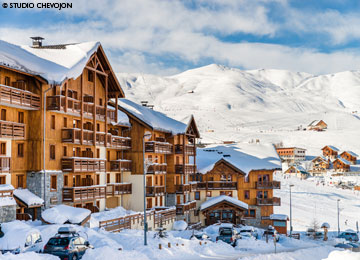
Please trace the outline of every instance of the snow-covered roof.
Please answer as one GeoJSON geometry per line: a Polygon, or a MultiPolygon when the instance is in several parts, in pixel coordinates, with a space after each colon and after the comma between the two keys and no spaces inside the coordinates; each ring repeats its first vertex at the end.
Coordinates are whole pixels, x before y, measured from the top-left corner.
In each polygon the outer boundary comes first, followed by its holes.
{"type": "Polygon", "coordinates": [[[167,132],[174,134],[174,135],[179,134],[184,134],[187,129],[187,125],[181,122],[174,119],[168,117],[164,114],[160,112],[156,111],[144,106],[135,103],[127,99],[122,98],[118,100],[118,105],[128,113],[143,122],[151,128],[158,131],[167,132]]]}
{"type": "Polygon", "coordinates": [[[25,203],[28,207],[35,206],[39,206],[43,205],[44,201],[44,200],[28,190],[29,189],[15,189],[13,194],[14,194],[15,197],[25,203]]]}
{"type": "Polygon", "coordinates": [[[10,184],[1,184],[0,187],[0,191],[14,190],[14,187],[10,184]]]}
{"type": "Polygon", "coordinates": [[[350,165],[350,162],[340,157],[339,157],[336,159],[347,165],[350,165]]]}
{"type": "Polygon", "coordinates": [[[100,42],[88,42],[76,44],[71,44],[65,45],[61,48],[34,48],[27,46],[19,46],[0,40],[0,65],[4,66],[31,74],[35,76],[39,76],[45,79],[51,84],[61,84],[65,79],[72,78],[77,78],[82,72],[91,55],[97,50],[100,45],[100,42]]]}
{"type": "Polygon", "coordinates": [[[354,157],[358,157],[359,156],[355,153],[351,151],[343,151],[349,154],[354,157]]]}
{"type": "Polygon", "coordinates": [[[338,151],[336,152],[341,151],[339,149],[334,146],[330,145],[328,145],[323,148],[322,149],[322,150],[327,147],[328,147],[334,151],[338,151]]]}
{"type": "Polygon", "coordinates": [[[0,207],[5,206],[12,206],[16,205],[16,202],[14,198],[9,196],[5,196],[7,197],[0,197],[0,207]]]}
{"type": "Polygon", "coordinates": [[[105,211],[103,211],[91,214],[91,227],[98,227],[99,225],[99,221],[104,221],[113,219],[130,215],[137,214],[139,213],[131,210],[128,210],[120,206],[115,208],[105,211]]]}
{"type": "Polygon", "coordinates": [[[235,167],[247,174],[252,170],[269,170],[281,168],[281,162],[277,153],[273,145],[269,144],[256,144],[241,143],[237,144],[213,145],[201,149],[197,149],[197,160],[196,158],[198,172],[205,174],[212,169],[217,162],[222,159],[233,165],[235,167]]]}
{"type": "Polygon", "coordinates": [[[295,165],[297,166],[291,166],[287,169],[289,169],[293,167],[298,171],[302,173],[308,174],[308,173],[304,167],[300,165],[295,165]]]}
{"type": "Polygon", "coordinates": [[[43,211],[41,216],[43,220],[49,223],[54,224],[65,224],[63,223],[79,224],[85,220],[91,213],[91,211],[87,209],[83,208],[77,208],[65,205],[57,205],[57,206],[47,209],[43,211]]]}
{"type": "Polygon", "coordinates": [[[323,120],[316,120],[312,121],[309,125],[310,126],[315,126],[321,122],[321,121],[325,123],[323,120]]]}
{"type": "Polygon", "coordinates": [[[289,217],[285,214],[272,214],[269,216],[270,220],[284,220],[284,221],[289,219],[289,217]]]}
{"type": "Polygon", "coordinates": [[[235,205],[244,209],[248,209],[248,204],[245,203],[235,198],[224,195],[219,195],[221,196],[214,197],[209,199],[203,203],[201,204],[200,209],[201,211],[213,206],[217,204],[225,201],[235,205]]]}
{"type": "Polygon", "coordinates": [[[314,161],[318,159],[319,158],[324,161],[328,161],[327,158],[326,158],[322,155],[316,157],[311,161],[314,161]]]}
{"type": "Polygon", "coordinates": [[[128,116],[123,112],[119,110],[118,109],[117,118],[117,124],[120,125],[126,126],[130,126],[130,124],[128,116]]]}

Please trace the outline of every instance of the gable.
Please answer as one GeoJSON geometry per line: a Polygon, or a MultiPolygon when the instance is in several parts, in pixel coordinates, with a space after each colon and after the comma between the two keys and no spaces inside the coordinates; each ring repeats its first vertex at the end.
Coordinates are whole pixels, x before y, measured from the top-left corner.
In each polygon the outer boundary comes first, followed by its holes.
{"type": "Polygon", "coordinates": [[[223,159],[222,159],[215,163],[214,168],[207,173],[212,174],[219,174],[217,175],[224,174],[230,174],[234,175],[234,174],[246,176],[246,174],[242,171],[227,161],[223,159]]]}

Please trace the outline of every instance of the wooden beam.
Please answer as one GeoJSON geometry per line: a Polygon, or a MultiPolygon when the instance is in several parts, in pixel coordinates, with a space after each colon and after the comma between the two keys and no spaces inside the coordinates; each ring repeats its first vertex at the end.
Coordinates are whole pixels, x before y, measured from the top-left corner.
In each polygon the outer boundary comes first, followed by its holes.
{"type": "Polygon", "coordinates": [[[107,120],[107,111],[108,95],[108,76],[106,76],[105,81],[105,100],[104,104],[105,108],[105,147],[107,147],[107,131],[108,133],[107,127],[108,129],[107,120]]]}
{"type": "Polygon", "coordinates": [[[105,76],[107,76],[107,74],[103,72],[88,66],[85,67],[85,68],[92,71],[102,75],[105,76]]]}
{"type": "Polygon", "coordinates": [[[116,93],[115,108],[115,118],[117,124],[118,112],[118,92],[116,93]]]}
{"type": "MultiPolygon", "coordinates": [[[[64,112],[67,113],[68,101],[68,85],[66,81],[65,86],[65,103],[64,112]]],[[[61,96],[61,93],[60,94],[61,96]]],[[[61,97],[60,98],[61,100],[61,97]]]]}
{"type": "Polygon", "coordinates": [[[97,73],[95,69],[94,74],[94,86],[93,93],[94,101],[93,114],[93,118],[94,134],[93,139],[95,151],[93,152],[96,152],[96,130],[97,132],[96,126],[97,128],[96,123],[96,85],[97,73]]]}
{"type": "Polygon", "coordinates": [[[85,70],[83,70],[81,76],[80,80],[81,86],[80,96],[81,98],[81,129],[80,144],[83,145],[83,134],[84,114],[84,82],[84,74],[85,70]]]}

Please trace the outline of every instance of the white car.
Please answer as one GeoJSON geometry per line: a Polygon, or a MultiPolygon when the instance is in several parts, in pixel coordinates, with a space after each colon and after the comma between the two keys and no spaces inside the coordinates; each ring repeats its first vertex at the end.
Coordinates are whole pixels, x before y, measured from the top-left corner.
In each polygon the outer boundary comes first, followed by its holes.
{"type": "Polygon", "coordinates": [[[14,225],[14,222],[1,224],[0,241],[0,250],[3,255],[8,252],[16,254],[33,251],[36,252],[40,252],[43,247],[43,243],[42,239],[41,234],[38,230],[26,224],[19,221],[19,222],[14,225]]]}

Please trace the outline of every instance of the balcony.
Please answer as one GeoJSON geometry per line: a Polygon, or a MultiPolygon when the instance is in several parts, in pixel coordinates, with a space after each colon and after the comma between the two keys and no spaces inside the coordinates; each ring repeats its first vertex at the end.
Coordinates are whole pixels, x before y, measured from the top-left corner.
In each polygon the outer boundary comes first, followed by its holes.
{"type": "Polygon", "coordinates": [[[178,174],[194,174],[196,171],[196,166],[194,165],[187,164],[185,165],[175,165],[175,173],[178,174]]]}
{"type": "MultiPolygon", "coordinates": [[[[55,96],[48,96],[47,99],[47,110],[60,111],[65,111],[65,96],[59,95],[55,96]]],[[[78,115],[80,115],[81,111],[81,101],[73,98],[67,97],[67,112],[72,113],[78,115]]]]}
{"type": "Polygon", "coordinates": [[[120,172],[125,171],[130,172],[131,170],[131,160],[123,160],[119,159],[119,160],[110,161],[110,169],[111,171],[120,172]]]}
{"type": "Polygon", "coordinates": [[[270,182],[256,182],[256,189],[280,189],[281,185],[281,182],[277,181],[272,181],[270,182]]]}
{"type": "Polygon", "coordinates": [[[256,205],[261,206],[280,206],[281,204],[281,199],[277,197],[272,197],[274,198],[257,198],[256,201],[256,205]]]}
{"type": "Polygon", "coordinates": [[[176,214],[179,215],[183,215],[190,212],[191,210],[195,210],[196,208],[196,201],[192,201],[184,204],[177,204],[176,207],[176,214]]]}
{"type": "Polygon", "coordinates": [[[96,158],[78,157],[71,157],[67,158],[62,158],[62,171],[65,172],[73,172],[77,173],[86,172],[105,172],[105,168],[106,160],[96,158]]]}
{"type": "Polygon", "coordinates": [[[147,170],[147,174],[166,174],[167,172],[167,164],[152,164],[154,165],[150,165],[147,170]]]}
{"type": "Polygon", "coordinates": [[[78,202],[80,203],[88,201],[93,201],[97,199],[105,199],[106,197],[106,186],[95,185],[95,186],[73,187],[67,187],[63,188],[63,202],[78,202]]]}
{"type": "Polygon", "coordinates": [[[114,196],[127,194],[131,194],[132,192],[132,184],[130,183],[108,183],[106,187],[106,195],[109,196],[114,196]]]}
{"type": "Polygon", "coordinates": [[[149,142],[145,142],[145,152],[154,153],[168,154],[172,154],[173,152],[172,145],[166,142],[150,141],[149,142]]]}
{"type": "Polygon", "coordinates": [[[175,185],[175,189],[176,193],[178,193],[182,194],[188,192],[192,191],[191,190],[191,185],[189,184],[182,184],[180,185],[175,185]]]}
{"type": "Polygon", "coordinates": [[[113,135],[108,133],[107,136],[107,142],[108,147],[124,150],[132,148],[131,147],[131,138],[129,137],[125,137],[113,135]]]}
{"type": "Polygon", "coordinates": [[[1,155],[0,160],[0,173],[9,173],[11,168],[10,169],[11,158],[9,157],[2,157],[1,155]]]}
{"type": "Polygon", "coordinates": [[[3,104],[9,104],[23,109],[34,110],[39,110],[40,108],[40,96],[29,91],[3,85],[0,84],[0,103],[3,104]]]}
{"type": "MultiPolygon", "coordinates": [[[[195,152],[196,149],[195,145],[185,145],[185,155],[191,156],[195,156],[196,153],[195,152]]],[[[176,144],[175,147],[175,154],[183,154],[184,152],[184,145],[178,144],[176,144]]]]}
{"type": "Polygon", "coordinates": [[[149,197],[159,196],[164,195],[165,191],[165,187],[163,186],[146,186],[146,196],[149,197]]]}
{"type": "Polygon", "coordinates": [[[21,139],[25,138],[25,124],[7,121],[1,121],[0,119],[0,137],[3,138],[12,138],[21,139]]]}
{"type": "Polygon", "coordinates": [[[197,185],[197,189],[200,190],[237,190],[237,182],[233,182],[217,181],[210,181],[208,182],[198,182],[197,185]]]}

